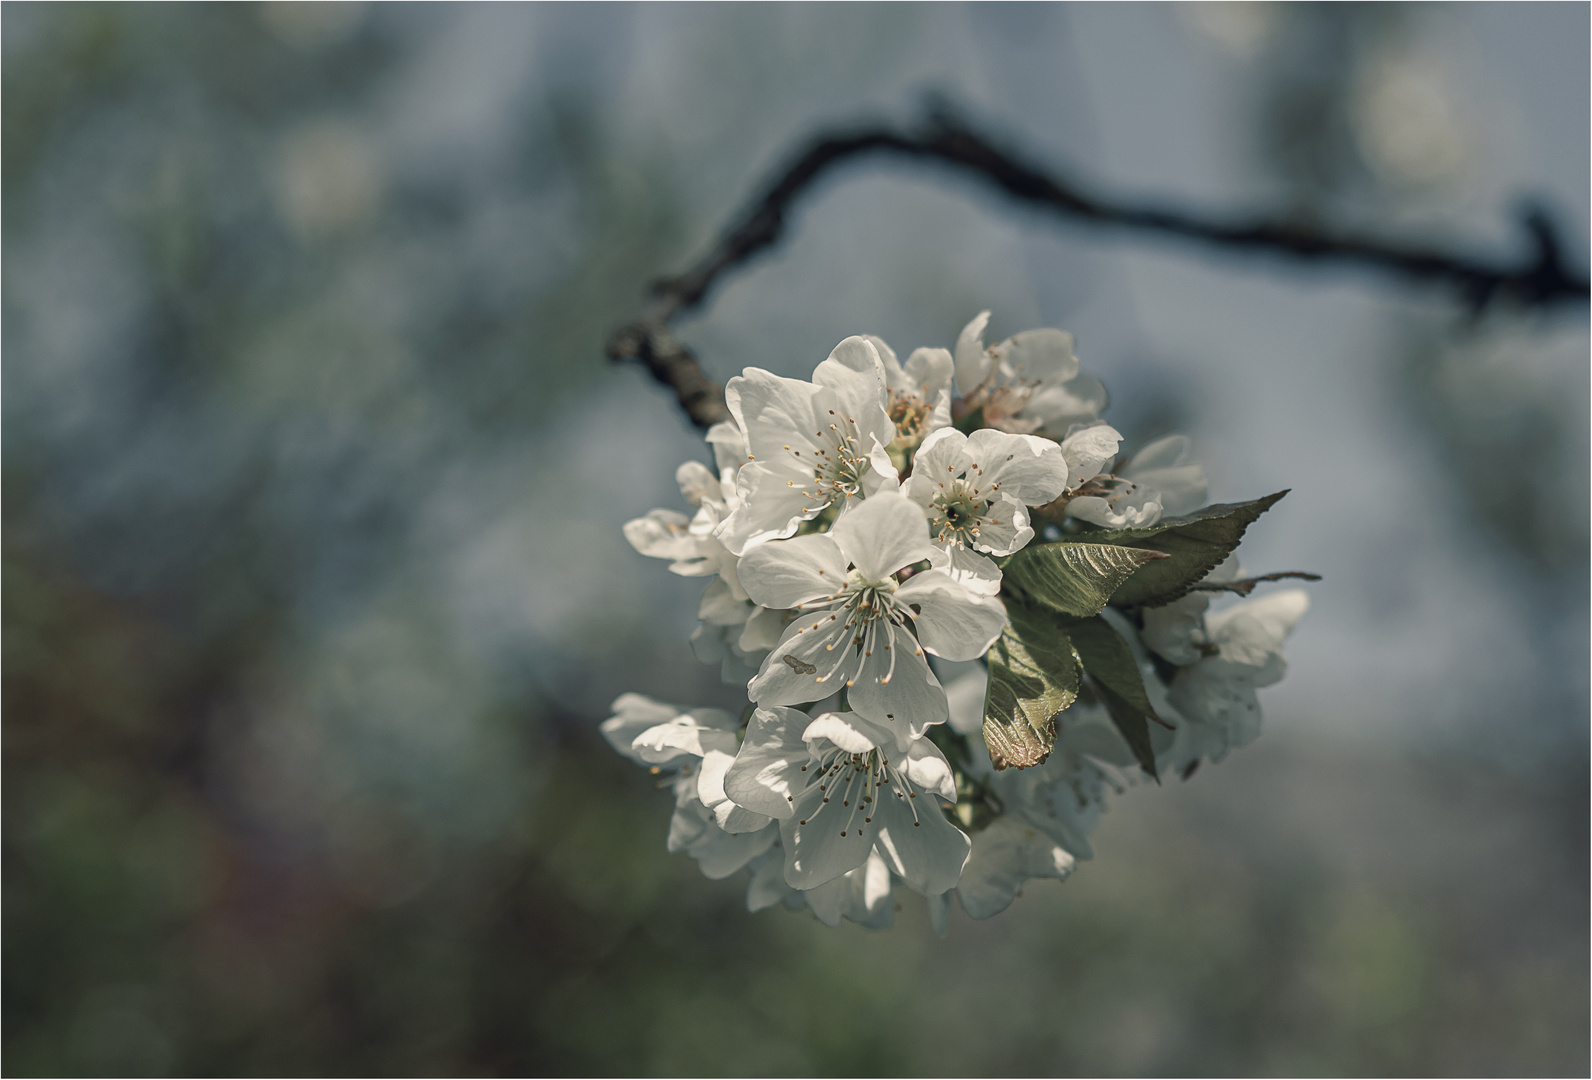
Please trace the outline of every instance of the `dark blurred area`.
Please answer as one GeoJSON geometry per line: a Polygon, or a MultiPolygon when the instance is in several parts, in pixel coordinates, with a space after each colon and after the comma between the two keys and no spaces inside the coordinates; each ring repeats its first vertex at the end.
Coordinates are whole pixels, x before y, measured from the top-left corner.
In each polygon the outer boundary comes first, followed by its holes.
{"type": "Polygon", "coordinates": [[[1114,395],[1110,418],[1135,446],[1175,428],[1194,434],[1218,501],[1296,489],[1245,541],[1246,567],[1322,571],[1260,741],[1189,782],[1125,791],[1105,816],[1094,861],[982,924],[956,913],[942,941],[906,890],[895,930],[826,929],[805,913],[746,914],[742,881],[709,882],[664,846],[669,801],[595,731],[619,692],[732,708],[741,697],[687,648],[700,587],[631,552],[620,523],[677,500],[674,465],[706,451],[662,390],[600,359],[605,334],[639,306],[649,279],[684,266],[793,144],[819,125],[858,116],[909,117],[927,90],[947,94],[1019,146],[1114,190],[1513,255],[1520,198],[1546,204],[1584,268],[1588,222],[1588,14],[1585,5],[784,6],[3,5],[4,354],[4,1070],[10,1074],[1584,1074],[1589,1070],[1587,310],[1465,314],[1451,298],[1393,283],[1041,224],[959,181],[891,164],[832,181],[800,212],[785,246],[729,283],[681,331],[719,379],[750,363],[803,377],[843,335],[877,331],[901,349],[947,343],[979,307],[996,309],[996,332],[1065,325],[1114,395]]]}

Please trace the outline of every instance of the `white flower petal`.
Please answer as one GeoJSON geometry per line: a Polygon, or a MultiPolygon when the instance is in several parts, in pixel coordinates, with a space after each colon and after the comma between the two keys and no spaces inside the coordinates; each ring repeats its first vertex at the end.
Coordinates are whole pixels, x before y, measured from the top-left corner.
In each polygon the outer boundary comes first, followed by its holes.
{"type": "Polygon", "coordinates": [[[755,606],[746,620],[744,629],[737,642],[737,647],[748,655],[765,653],[776,645],[785,628],[786,611],[755,606]]]}
{"type": "Polygon", "coordinates": [[[1149,444],[1118,470],[1118,475],[1155,492],[1161,505],[1161,514],[1175,519],[1204,507],[1208,488],[1205,482],[1205,468],[1189,459],[1191,444],[1187,435],[1167,435],[1149,444]]]}
{"type": "Polygon", "coordinates": [[[846,582],[847,559],[836,539],[827,534],[813,534],[785,540],[772,541],[750,548],[738,563],[737,574],[742,587],[758,606],[776,609],[788,609],[838,592],[846,582]]]}
{"type": "Polygon", "coordinates": [[[977,735],[982,730],[984,707],[987,688],[987,673],[980,669],[974,669],[950,682],[945,688],[949,711],[949,726],[963,737],[977,735]]]}
{"type": "Polygon", "coordinates": [[[842,750],[852,754],[865,754],[882,745],[881,734],[886,742],[893,742],[893,737],[887,732],[879,732],[875,726],[856,713],[825,713],[813,719],[804,730],[802,738],[810,746],[817,741],[826,740],[842,750]]]}
{"type": "Polygon", "coordinates": [[[887,443],[894,438],[895,428],[886,411],[887,397],[884,371],[872,344],[859,336],[842,341],[828,360],[822,362],[814,372],[814,382],[819,389],[814,399],[813,415],[818,422],[814,432],[826,430],[832,422],[844,433],[853,426],[865,449],[871,436],[887,443]]]}
{"type": "Polygon", "coordinates": [[[912,474],[903,487],[903,493],[924,508],[929,508],[943,485],[948,483],[964,470],[967,462],[967,436],[953,427],[944,427],[929,434],[920,445],[914,457],[912,474]]]}
{"type": "Polygon", "coordinates": [[[980,596],[991,597],[998,595],[1002,579],[1002,572],[991,559],[954,543],[947,545],[933,561],[933,568],[947,574],[954,582],[980,596]]]}
{"type": "Polygon", "coordinates": [[[639,762],[640,760],[632,750],[632,745],[637,736],[649,729],[676,717],[680,711],[677,707],[637,693],[625,693],[616,698],[610,707],[614,715],[600,725],[600,732],[616,751],[639,762]]]}
{"type": "Polygon", "coordinates": [[[1222,659],[1258,667],[1272,667],[1274,655],[1280,658],[1282,643],[1309,608],[1309,594],[1303,589],[1289,589],[1239,603],[1207,617],[1206,624],[1211,641],[1220,647],[1222,659]]]}
{"type": "Polygon", "coordinates": [[[955,375],[955,361],[950,351],[942,348],[917,348],[909,357],[902,370],[902,383],[899,387],[893,382],[891,387],[921,394],[926,402],[932,402],[944,391],[948,391],[953,384],[955,375]]]}
{"type": "Polygon", "coordinates": [[[1068,502],[1066,507],[1068,515],[1108,528],[1143,528],[1154,524],[1161,518],[1161,505],[1149,489],[1135,487],[1130,491],[1108,499],[1096,496],[1080,496],[1068,502]]]}
{"type": "Polygon", "coordinates": [[[1184,666],[1198,663],[1205,656],[1199,647],[1204,641],[1203,616],[1210,603],[1209,593],[1193,592],[1171,603],[1143,610],[1141,614],[1142,625],[1141,637],[1146,647],[1176,665],[1184,666]]]}
{"type": "Polygon", "coordinates": [[[709,822],[698,837],[688,846],[688,852],[698,863],[700,871],[710,880],[720,880],[744,868],[750,861],[770,848],[778,837],[778,829],[771,823],[759,831],[738,834],[726,832],[709,822]]]}
{"type": "Polygon", "coordinates": [[[666,842],[666,850],[670,853],[686,850],[690,845],[700,839],[709,828],[717,828],[711,824],[711,816],[705,807],[693,799],[689,804],[677,805],[671,817],[670,826],[666,842]]]}
{"type": "Polygon", "coordinates": [[[814,369],[812,383],[830,389],[848,406],[852,417],[876,401],[882,404],[886,381],[885,370],[880,353],[867,336],[851,336],[841,341],[832,351],[829,357],[814,369]]]}
{"type": "Polygon", "coordinates": [[[925,424],[925,432],[930,433],[944,429],[952,424],[951,406],[951,397],[949,389],[940,389],[931,401],[931,412],[925,424]]]}
{"type": "Polygon", "coordinates": [[[722,421],[711,426],[706,433],[706,441],[713,447],[716,467],[722,472],[738,468],[746,462],[748,451],[744,433],[734,421],[722,421]]]}
{"type": "Polygon", "coordinates": [[[885,929],[893,923],[894,905],[890,902],[891,876],[888,866],[875,850],[862,865],[842,876],[804,893],[807,903],[819,920],[830,926],[838,926],[843,917],[869,929],[885,929]]]}
{"type": "Polygon", "coordinates": [[[1006,909],[1020,892],[1025,881],[1034,878],[1065,879],[1077,865],[1074,857],[1033,825],[1018,818],[1003,815],[973,837],[971,853],[956,890],[964,908],[972,918],[986,919],[1006,909]]]}
{"type": "Polygon", "coordinates": [[[805,891],[802,894],[815,917],[826,926],[838,927],[853,899],[854,890],[849,874],[860,872],[860,867],[858,871],[853,871],[805,891]]]}
{"type": "Polygon", "coordinates": [[[971,660],[983,655],[1004,629],[1007,617],[1004,606],[998,598],[981,596],[954,581],[945,572],[932,569],[915,575],[897,589],[897,603],[917,605],[920,609],[916,623],[919,639],[924,649],[948,660],[971,660]]]}
{"type": "MultiPolygon", "coordinates": [[[[1026,789],[1026,797],[1011,796],[1012,786],[1000,789],[1008,801],[1007,813],[1025,817],[1079,860],[1092,858],[1094,852],[1087,837],[1097,825],[1103,805],[1102,789],[1105,774],[1091,762],[1078,763],[1080,759],[1074,750],[1072,765],[1053,754],[1050,764],[1030,775],[1019,777],[1018,790],[1026,789]]],[[[1100,728],[1112,727],[1108,719],[1101,719],[1100,728]]]]}
{"type": "Polygon", "coordinates": [[[799,618],[788,627],[779,642],[764,661],[757,675],[748,685],[748,696],[760,706],[793,705],[820,700],[838,691],[849,672],[857,670],[848,632],[832,611],[824,610],[799,618]]]}
{"type": "Polygon", "coordinates": [[[1068,465],[1067,490],[1075,490],[1086,481],[1097,475],[1115,459],[1121,439],[1120,434],[1108,424],[1098,423],[1074,430],[1059,444],[1068,465]]]}
{"type": "Polygon", "coordinates": [[[1181,714],[1221,733],[1222,749],[1208,751],[1211,761],[1220,761],[1228,748],[1245,745],[1260,735],[1262,716],[1254,684],[1243,678],[1235,678],[1211,666],[1208,661],[1178,670],[1168,691],[1169,700],[1181,714]]]}
{"type": "Polygon", "coordinates": [[[747,910],[754,913],[781,903],[789,905],[800,905],[803,895],[786,884],[783,877],[784,851],[780,846],[773,846],[747,864],[752,873],[747,894],[747,910]]]}
{"type": "Polygon", "coordinates": [[[882,492],[897,493],[901,486],[898,472],[889,454],[888,449],[875,437],[868,456],[870,468],[861,478],[864,497],[870,497],[882,492]]]}
{"type": "Polygon", "coordinates": [[[1014,382],[1040,382],[1048,384],[1062,384],[1078,375],[1078,361],[1074,353],[1072,334],[1053,328],[1042,328],[1022,332],[994,346],[991,350],[1004,375],[1014,382]]]}
{"type": "Polygon", "coordinates": [[[795,439],[805,441],[811,433],[817,420],[816,403],[819,388],[806,381],[784,378],[759,368],[746,368],[742,375],[730,379],[726,386],[726,400],[747,438],[749,454],[753,460],[775,460],[783,445],[795,439]]]}
{"type": "Polygon", "coordinates": [[[771,463],[753,462],[740,469],[737,475],[737,493],[740,504],[714,531],[714,537],[733,554],[741,555],[750,547],[771,540],[787,537],[795,532],[801,520],[815,516],[818,511],[804,495],[802,485],[811,480],[811,474],[797,471],[790,459],[779,459],[771,463]]]}
{"type": "Polygon", "coordinates": [[[787,852],[785,877],[788,884],[798,889],[810,889],[832,880],[861,865],[867,858],[878,830],[877,822],[864,828],[863,813],[853,814],[837,802],[823,803],[824,792],[816,784],[797,797],[794,814],[780,822],[781,838],[787,852]]]}
{"type": "Polygon", "coordinates": [[[901,367],[896,354],[892,348],[878,335],[861,335],[868,343],[872,344],[883,366],[885,372],[887,384],[892,387],[896,385],[892,380],[894,376],[899,375],[901,367]]]}
{"type": "Polygon", "coordinates": [[[726,581],[720,579],[709,583],[699,603],[698,618],[709,625],[727,627],[743,625],[756,608],[747,601],[738,599],[726,581]]]}
{"type": "MultiPolygon", "coordinates": [[[[898,493],[883,492],[852,507],[835,524],[830,534],[846,557],[867,581],[884,581],[897,570],[922,560],[932,560],[936,551],[929,540],[927,523],[919,506],[898,493]]],[[[746,573],[743,562],[742,576],[744,583],[746,573]]]]}
{"type": "Polygon", "coordinates": [[[876,845],[893,871],[908,885],[926,895],[938,894],[956,886],[968,857],[970,846],[969,838],[947,820],[934,796],[925,792],[916,799],[890,796],[881,797],[874,816],[880,826],[876,845]]]}
{"type": "Polygon", "coordinates": [[[1002,491],[978,521],[978,533],[974,545],[978,549],[999,556],[1009,555],[1025,546],[1034,536],[1027,509],[1021,502],[1002,491]]]}
{"type": "Polygon", "coordinates": [[[1014,434],[984,427],[967,438],[966,452],[971,461],[978,463],[983,469],[983,484],[988,485],[998,482],[1003,493],[1028,506],[1043,506],[1059,496],[1069,487],[1069,463],[1060,445],[1051,440],[1031,435],[1014,434]]]}
{"type": "Polygon", "coordinates": [[[958,394],[965,398],[984,382],[988,374],[992,361],[982,342],[982,336],[992,313],[986,310],[980,313],[963,328],[958,337],[955,349],[955,381],[958,394]]]}
{"type": "Polygon", "coordinates": [[[715,822],[722,831],[734,834],[758,831],[768,825],[773,819],[771,815],[760,814],[744,808],[730,800],[724,789],[724,779],[727,771],[736,759],[736,755],[720,750],[710,750],[697,769],[695,787],[696,798],[712,811],[715,822]]]}
{"type": "Polygon", "coordinates": [[[1059,438],[1065,435],[1074,424],[1096,421],[1109,403],[1109,397],[1103,384],[1091,374],[1080,374],[1062,385],[1048,385],[1038,388],[1028,401],[1025,411],[1040,419],[1045,431],[1059,438]]]}
{"type": "MultiPolygon", "coordinates": [[[[704,726],[694,716],[686,714],[648,729],[636,737],[632,744],[634,755],[643,763],[660,765],[673,763],[684,755],[702,757],[712,749],[734,753],[739,744],[733,731],[719,726],[704,726]]],[[[697,710],[705,713],[719,710],[697,710]]]]}
{"type": "Polygon", "coordinates": [[[712,808],[728,799],[723,784],[724,773],[735,760],[735,753],[714,749],[708,751],[703,757],[696,774],[697,798],[707,807],[712,808]]]}
{"type": "Polygon", "coordinates": [[[954,772],[944,755],[937,746],[926,738],[917,738],[912,740],[904,753],[897,753],[891,757],[891,764],[907,775],[908,779],[921,790],[935,794],[954,804],[956,800],[956,785],[954,772]]]}
{"type": "Polygon", "coordinates": [[[700,506],[705,499],[721,500],[722,496],[718,477],[702,463],[695,461],[687,461],[679,466],[676,473],[676,481],[685,500],[693,506],[700,506]]]}
{"type": "Polygon", "coordinates": [[[810,762],[810,753],[801,735],[811,719],[805,714],[788,708],[760,708],[755,711],[734,762],[725,771],[723,786],[728,797],[746,809],[782,820],[791,815],[794,797],[805,785],[808,779],[800,767],[810,762]]]}
{"type": "Polygon", "coordinates": [[[1202,465],[1188,464],[1174,467],[1143,470],[1124,469],[1120,475],[1138,485],[1156,492],[1164,516],[1180,516],[1191,513],[1205,504],[1208,492],[1207,482],[1202,465]]]}
{"type": "Polygon", "coordinates": [[[909,634],[897,634],[895,671],[889,672],[889,653],[880,648],[864,658],[860,674],[848,691],[848,701],[853,710],[893,733],[897,747],[906,747],[908,739],[920,736],[928,727],[945,721],[949,717],[943,689],[909,634]],[[888,674],[889,683],[883,681],[888,674]]]}
{"type": "Polygon", "coordinates": [[[628,521],[623,528],[623,533],[634,549],[644,556],[674,560],[701,558],[698,540],[687,532],[692,520],[674,510],[654,509],[644,517],[628,521]]]}
{"type": "MultiPolygon", "coordinates": [[[[730,834],[739,834],[757,832],[770,826],[773,820],[770,816],[759,814],[741,807],[732,801],[726,799],[713,807],[714,820],[721,830],[730,834]]],[[[777,829],[773,835],[777,836],[777,829]]]]}

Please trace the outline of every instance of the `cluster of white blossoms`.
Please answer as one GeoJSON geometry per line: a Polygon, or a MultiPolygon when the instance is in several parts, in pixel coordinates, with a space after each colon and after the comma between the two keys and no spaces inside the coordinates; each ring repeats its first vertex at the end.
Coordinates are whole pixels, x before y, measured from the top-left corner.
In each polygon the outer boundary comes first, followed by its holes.
{"type": "Polygon", "coordinates": [[[1207,483],[1183,436],[1164,437],[1119,464],[1120,434],[1099,418],[1107,399],[1100,381],[1080,372],[1070,336],[1054,328],[1029,331],[985,347],[986,311],[966,326],[952,350],[919,348],[904,363],[876,336],[847,337],[805,382],[749,367],[724,392],[732,418],[707,432],[717,468],[687,461],[676,476],[693,516],[662,508],[626,524],[625,535],[641,554],[669,560],[674,573],[709,578],[691,648],[749,695],[745,714],[677,707],[627,692],[601,730],[611,745],[669,783],[677,798],[667,848],[687,851],[714,880],[749,869],[748,907],[808,907],[825,923],[891,924],[898,884],[923,895],[942,933],[954,894],[974,918],[1002,911],[1031,877],[1063,878],[1084,858],[1105,797],[1144,774],[1189,773],[1259,734],[1257,688],[1277,682],[1286,670],[1280,646],[1308,604],[1297,588],[1209,612],[1214,595],[1253,590],[1232,553],[1246,527],[1279,497],[1203,509],[1207,483]],[[935,666],[979,660],[943,687],[935,666]]]}

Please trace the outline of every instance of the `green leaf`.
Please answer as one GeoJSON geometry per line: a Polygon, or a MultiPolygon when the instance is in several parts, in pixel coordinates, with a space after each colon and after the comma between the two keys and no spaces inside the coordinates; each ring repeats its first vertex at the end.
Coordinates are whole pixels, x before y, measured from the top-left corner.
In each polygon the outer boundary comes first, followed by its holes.
{"type": "Polygon", "coordinates": [[[1158,778],[1148,725],[1149,720],[1164,724],[1155,713],[1144,686],[1141,672],[1128,644],[1104,618],[1098,617],[1074,621],[1067,628],[1068,635],[1089,677],[1111,716],[1114,724],[1127,742],[1140,766],[1153,777],[1158,778]]]}
{"type": "Polygon", "coordinates": [[[1058,619],[1030,608],[1015,599],[1007,603],[1010,621],[988,654],[989,680],[984,710],[983,734],[995,769],[1024,768],[1040,765],[1048,758],[1056,738],[1055,718],[1076,700],[1082,675],[1079,657],[1058,619]]]}
{"type": "Polygon", "coordinates": [[[1237,547],[1247,527],[1288,492],[1284,490],[1257,500],[1235,504],[1214,504],[1185,517],[1167,518],[1149,528],[1091,531],[1086,534],[1092,544],[1121,545],[1129,549],[1157,551],[1168,557],[1142,566],[1121,582],[1109,599],[1116,608],[1153,607],[1173,602],[1183,596],[1237,547]]]}
{"type": "Polygon", "coordinates": [[[1140,766],[1153,778],[1160,782],[1145,715],[1104,685],[1096,682],[1094,686],[1118,730],[1127,742],[1140,766]]]}
{"type": "Polygon", "coordinates": [[[985,426],[983,406],[979,406],[968,413],[960,420],[956,421],[953,426],[965,435],[969,435],[974,431],[985,426]]]}
{"type": "Polygon", "coordinates": [[[1147,547],[1120,546],[1113,543],[1058,542],[1028,546],[1002,561],[1002,595],[1018,594],[1030,602],[1069,616],[1087,617],[1097,615],[1123,583],[1148,563],[1168,558],[1166,553],[1147,547]]]}

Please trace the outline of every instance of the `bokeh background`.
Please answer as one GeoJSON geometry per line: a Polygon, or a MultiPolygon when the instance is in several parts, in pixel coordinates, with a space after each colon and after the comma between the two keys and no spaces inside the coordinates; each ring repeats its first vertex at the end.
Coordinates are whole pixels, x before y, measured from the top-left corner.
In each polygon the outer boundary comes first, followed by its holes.
{"type": "Polygon", "coordinates": [[[653,277],[685,266],[798,140],[822,124],[862,117],[909,121],[932,91],[1022,151],[1109,191],[1239,214],[1271,212],[1505,259],[1525,250],[1520,200],[1548,205],[1584,268],[1589,205],[1588,6],[336,5],[41,6],[3,5],[4,363],[4,1070],[8,1073],[1586,1074],[1588,1070],[1588,315],[1585,306],[1468,319],[1449,295],[1381,277],[1096,231],[1039,217],[938,170],[877,162],[832,178],[800,211],[783,246],[731,280],[679,330],[718,379],[752,363],[799,377],[851,332],[942,346],[983,306],[999,335],[1046,324],[1071,328],[1131,447],[1173,429],[1192,433],[1219,502],[1294,489],[1245,540],[1247,567],[1322,572],[1260,741],[1187,782],[1131,789],[1110,806],[1091,861],[1066,883],[1036,883],[1003,917],[933,935],[915,897],[882,935],[779,911],[747,915],[739,881],[709,882],[663,847],[670,799],[596,736],[609,700],[628,689],[696,705],[738,699],[687,651],[699,586],[630,551],[619,526],[655,506],[679,507],[674,465],[706,453],[665,392],[600,352],[653,277]]]}

